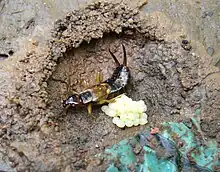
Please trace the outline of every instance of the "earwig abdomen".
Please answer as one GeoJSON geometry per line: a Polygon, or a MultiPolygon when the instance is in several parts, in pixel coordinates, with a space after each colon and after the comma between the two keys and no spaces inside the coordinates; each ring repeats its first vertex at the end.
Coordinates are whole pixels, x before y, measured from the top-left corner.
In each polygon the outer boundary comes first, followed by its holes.
{"type": "Polygon", "coordinates": [[[83,104],[86,104],[92,102],[96,102],[100,99],[107,98],[108,95],[110,91],[111,87],[106,83],[101,83],[99,84],[94,86],[80,93],[79,96],[82,101],[83,104]]]}
{"type": "Polygon", "coordinates": [[[130,74],[129,70],[126,66],[120,65],[120,66],[116,68],[111,78],[105,81],[104,82],[108,84],[109,84],[110,88],[111,86],[110,93],[114,93],[121,90],[122,89],[128,84],[130,74]]]}

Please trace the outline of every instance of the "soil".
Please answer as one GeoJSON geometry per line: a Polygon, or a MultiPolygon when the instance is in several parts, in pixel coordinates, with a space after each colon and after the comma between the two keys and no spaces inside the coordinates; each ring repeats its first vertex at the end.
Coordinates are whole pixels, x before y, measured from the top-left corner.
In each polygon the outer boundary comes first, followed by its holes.
{"type": "Polygon", "coordinates": [[[41,42],[37,39],[30,39],[25,44],[25,49],[17,54],[17,58],[4,60],[1,64],[3,80],[1,87],[2,92],[0,99],[1,103],[0,132],[1,141],[0,145],[1,155],[5,163],[0,164],[0,170],[17,171],[95,171],[106,168],[101,162],[94,161],[93,156],[101,152],[107,147],[125,138],[132,136],[148,127],[159,127],[162,121],[176,121],[188,119],[193,116],[197,109],[201,109],[201,128],[206,139],[214,138],[219,142],[220,121],[219,117],[220,101],[220,90],[219,69],[213,66],[211,57],[207,55],[205,48],[195,40],[189,40],[181,26],[174,23],[163,14],[156,12],[151,14],[141,13],[139,9],[122,2],[109,3],[101,1],[92,3],[85,7],[67,14],[64,18],[57,21],[54,26],[51,37],[46,41],[41,42]],[[71,108],[66,109],[62,105],[62,101],[74,92],[79,92],[86,88],[83,83],[92,86],[95,82],[95,74],[100,71],[106,80],[111,74],[115,66],[108,51],[109,47],[118,58],[122,57],[121,43],[125,45],[128,58],[128,63],[131,73],[131,80],[126,91],[128,96],[135,100],[143,99],[148,107],[147,113],[149,118],[149,123],[145,126],[121,129],[116,127],[108,116],[104,115],[99,106],[93,108],[93,117],[87,113],[86,108],[75,109],[71,108]]]}

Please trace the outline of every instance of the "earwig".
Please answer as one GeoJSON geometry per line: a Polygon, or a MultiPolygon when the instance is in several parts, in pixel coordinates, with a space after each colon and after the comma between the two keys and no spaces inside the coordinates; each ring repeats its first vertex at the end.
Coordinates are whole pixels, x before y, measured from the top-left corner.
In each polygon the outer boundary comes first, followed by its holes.
{"type": "Polygon", "coordinates": [[[118,60],[115,56],[111,51],[109,48],[109,52],[110,54],[115,61],[116,67],[111,77],[103,82],[101,82],[98,84],[93,86],[78,94],[74,94],[70,96],[65,100],[63,102],[64,107],[70,105],[73,107],[75,107],[83,105],[88,105],[88,112],[91,113],[92,103],[101,104],[108,102],[109,102],[109,98],[113,93],[117,93],[118,92],[127,86],[130,76],[130,72],[128,67],[127,66],[127,60],[126,51],[124,46],[122,43],[123,53],[123,62],[121,65],[118,60]]]}

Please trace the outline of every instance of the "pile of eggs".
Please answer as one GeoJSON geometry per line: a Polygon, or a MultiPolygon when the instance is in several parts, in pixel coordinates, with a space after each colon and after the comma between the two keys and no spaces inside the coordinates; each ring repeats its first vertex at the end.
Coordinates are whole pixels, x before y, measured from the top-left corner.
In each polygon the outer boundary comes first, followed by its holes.
{"type": "Polygon", "coordinates": [[[113,123],[117,125],[117,126],[121,128],[128,127],[136,126],[140,125],[144,125],[148,122],[147,118],[147,114],[145,113],[147,109],[147,107],[144,101],[142,100],[138,101],[134,101],[130,98],[123,94],[118,97],[116,97],[113,103],[110,103],[107,105],[102,106],[102,111],[107,115],[111,117],[113,117],[113,123]]]}

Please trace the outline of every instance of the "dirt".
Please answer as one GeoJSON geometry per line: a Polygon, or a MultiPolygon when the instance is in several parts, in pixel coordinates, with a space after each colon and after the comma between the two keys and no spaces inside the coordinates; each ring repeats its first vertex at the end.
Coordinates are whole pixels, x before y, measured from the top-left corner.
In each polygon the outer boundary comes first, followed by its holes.
{"type": "Polygon", "coordinates": [[[207,139],[212,138],[219,140],[219,109],[220,105],[219,98],[219,69],[212,66],[212,59],[206,54],[205,49],[194,40],[189,40],[181,26],[175,24],[161,13],[146,14],[139,12],[138,8],[134,8],[124,3],[109,3],[100,1],[89,5],[84,8],[68,13],[64,18],[57,21],[53,29],[51,38],[45,43],[40,43],[33,39],[28,41],[25,45],[25,51],[18,54],[16,61],[12,59],[5,60],[1,65],[1,69],[7,78],[4,78],[3,92],[1,96],[1,129],[0,133],[1,143],[1,154],[9,169],[19,171],[88,171],[100,169],[105,169],[101,162],[94,162],[92,157],[106,148],[122,139],[133,135],[148,127],[158,127],[162,121],[175,121],[187,119],[193,115],[196,109],[201,109],[201,127],[207,139]],[[143,99],[148,106],[149,125],[132,128],[120,129],[113,125],[110,118],[104,115],[99,106],[93,109],[94,118],[88,115],[86,108],[74,109],[66,109],[62,107],[62,100],[75,91],[78,92],[84,89],[83,81],[93,86],[96,72],[101,72],[105,79],[110,76],[115,67],[108,51],[109,47],[119,59],[122,55],[121,43],[125,45],[128,58],[128,64],[131,71],[131,80],[126,93],[135,100],[143,99]]]}
{"type": "Polygon", "coordinates": [[[194,39],[198,40],[202,43],[205,48],[206,52],[213,58],[213,62],[216,66],[220,67],[220,52],[218,47],[220,46],[219,42],[220,34],[220,13],[219,9],[220,5],[220,0],[198,0],[194,1],[184,0],[180,1],[162,0],[149,0],[148,5],[144,6],[142,10],[150,13],[156,11],[162,12],[177,23],[186,28],[187,34],[190,39],[194,39]]]}
{"type": "Polygon", "coordinates": [[[53,26],[54,20],[64,16],[68,12],[74,9],[79,8],[79,5],[82,5],[87,1],[83,0],[66,0],[68,1],[57,0],[52,2],[47,0],[40,0],[42,1],[34,0],[30,1],[24,0],[19,0],[15,2],[10,0],[0,0],[0,18],[1,22],[0,31],[0,53],[8,55],[13,58],[9,51],[12,51],[16,54],[23,46],[24,40],[31,36],[33,39],[33,37],[41,42],[50,35],[49,33],[53,26]]]}

